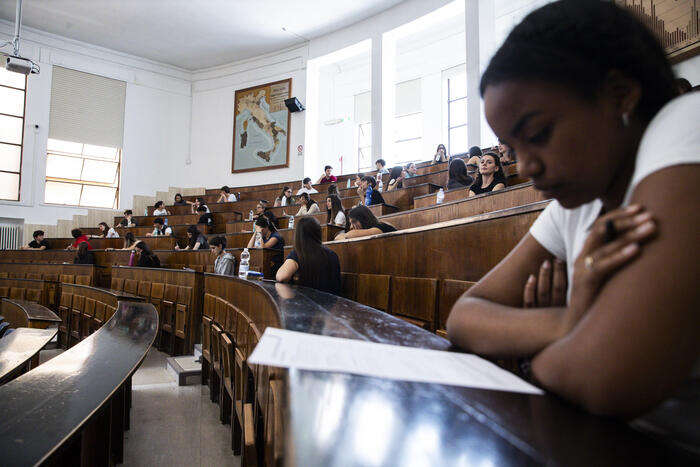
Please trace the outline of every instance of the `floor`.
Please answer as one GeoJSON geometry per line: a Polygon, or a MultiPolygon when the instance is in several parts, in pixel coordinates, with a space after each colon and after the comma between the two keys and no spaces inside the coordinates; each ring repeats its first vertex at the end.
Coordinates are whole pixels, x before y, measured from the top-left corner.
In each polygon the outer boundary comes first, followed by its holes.
{"type": "MultiPolygon", "coordinates": [[[[132,388],[131,428],[125,436],[124,466],[240,466],[240,457],[233,456],[230,446],[230,425],[222,425],[219,421],[219,406],[209,401],[209,388],[201,385],[198,377],[189,377],[187,386],[178,386],[173,375],[166,370],[166,354],[152,348],[141,366],[133,376],[132,388]]],[[[45,350],[40,357],[43,362],[61,351],[45,350]]]]}

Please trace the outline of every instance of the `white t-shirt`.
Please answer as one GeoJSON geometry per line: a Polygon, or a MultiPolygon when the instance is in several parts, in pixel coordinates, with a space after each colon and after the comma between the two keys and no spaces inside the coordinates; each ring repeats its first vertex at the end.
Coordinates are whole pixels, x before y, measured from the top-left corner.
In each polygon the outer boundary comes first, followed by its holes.
{"type": "Polygon", "coordinates": [[[297,192],[297,196],[301,195],[303,193],[311,194],[315,194],[319,192],[318,191],[312,187],[311,189],[308,189],[302,186],[297,192]]]}
{"type": "Polygon", "coordinates": [[[235,194],[231,193],[227,195],[227,202],[237,202],[237,198],[236,198],[235,194]]]}
{"type": "Polygon", "coordinates": [[[164,232],[164,234],[162,234],[160,230],[156,228],[155,227],[152,233],[152,236],[163,236],[161,235],[170,236],[172,235],[172,230],[171,228],[166,226],[164,232]]]}
{"type": "Polygon", "coordinates": [[[164,208],[162,209],[154,210],[153,215],[156,216],[164,216],[168,215],[168,213],[166,209],[164,208]]]}
{"type": "Polygon", "coordinates": [[[116,232],[114,228],[110,227],[106,235],[106,238],[119,238],[119,234],[116,232]]]}
{"type": "MultiPolygon", "coordinates": [[[[634,173],[625,195],[622,206],[628,205],[635,188],[647,176],[664,168],[677,165],[700,163],[700,92],[686,94],[673,100],[661,109],[648,126],[642,138],[636,158],[634,173]]],[[[530,233],[541,245],[556,257],[567,262],[568,295],[571,291],[574,263],[583,248],[590,227],[600,214],[602,202],[598,199],[573,209],[565,209],[556,200],[551,202],[532,225],[530,233]]]]}
{"type": "Polygon", "coordinates": [[[343,211],[339,211],[336,215],[334,220],[334,224],[338,226],[345,226],[346,221],[346,217],[343,211]]]}

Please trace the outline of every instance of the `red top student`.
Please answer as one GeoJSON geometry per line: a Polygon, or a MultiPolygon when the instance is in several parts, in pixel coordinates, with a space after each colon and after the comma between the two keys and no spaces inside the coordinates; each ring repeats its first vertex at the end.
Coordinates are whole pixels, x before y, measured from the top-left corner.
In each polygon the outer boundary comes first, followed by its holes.
{"type": "Polygon", "coordinates": [[[323,176],[318,180],[317,184],[322,184],[333,183],[337,182],[337,177],[333,175],[332,174],[332,168],[330,165],[326,165],[324,169],[324,176],[323,176]]]}

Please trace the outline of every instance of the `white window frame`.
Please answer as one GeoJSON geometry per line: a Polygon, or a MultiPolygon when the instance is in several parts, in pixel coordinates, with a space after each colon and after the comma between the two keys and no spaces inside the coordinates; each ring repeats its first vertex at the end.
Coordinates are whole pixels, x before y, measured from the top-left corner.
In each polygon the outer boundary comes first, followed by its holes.
{"type": "MultiPolygon", "coordinates": [[[[18,175],[18,186],[16,199],[0,198],[1,201],[12,201],[19,202],[21,194],[22,174],[22,168],[24,144],[24,132],[26,112],[27,90],[28,76],[25,76],[24,85],[24,89],[6,85],[0,84],[0,87],[21,91],[23,92],[24,97],[24,101],[22,115],[21,117],[22,123],[21,142],[18,144],[4,141],[0,141],[0,143],[13,146],[20,146],[20,152],[19,169],[17,172],[13,171],[0,170],[0,172],[5,173],[18,175]]],[[[2,113],[0,115],[13,118],[20,118],[18,115],[6,114],[2,113]]]]}

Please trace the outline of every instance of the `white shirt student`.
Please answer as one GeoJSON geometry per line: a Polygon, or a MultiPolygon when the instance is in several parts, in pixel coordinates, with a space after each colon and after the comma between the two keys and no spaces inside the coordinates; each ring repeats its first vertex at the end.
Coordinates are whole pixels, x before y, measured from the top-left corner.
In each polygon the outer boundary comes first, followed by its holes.
{"type": "Polygon", "coordinates": [[[299,196],[303,193],[312,194],[318,193],[319,192],[315,189],[314,189],[311,183],[311,179],[307,177],[303,181],[302,187],[297,191],[296,195],[299,196]]]}
{"type": "Polygon", "coordinates": [[[346,223],[346,217],[344,212],[342,211],[338,211],[333,222],[335,225],[339,226],[344,227],[346,223]]]}

